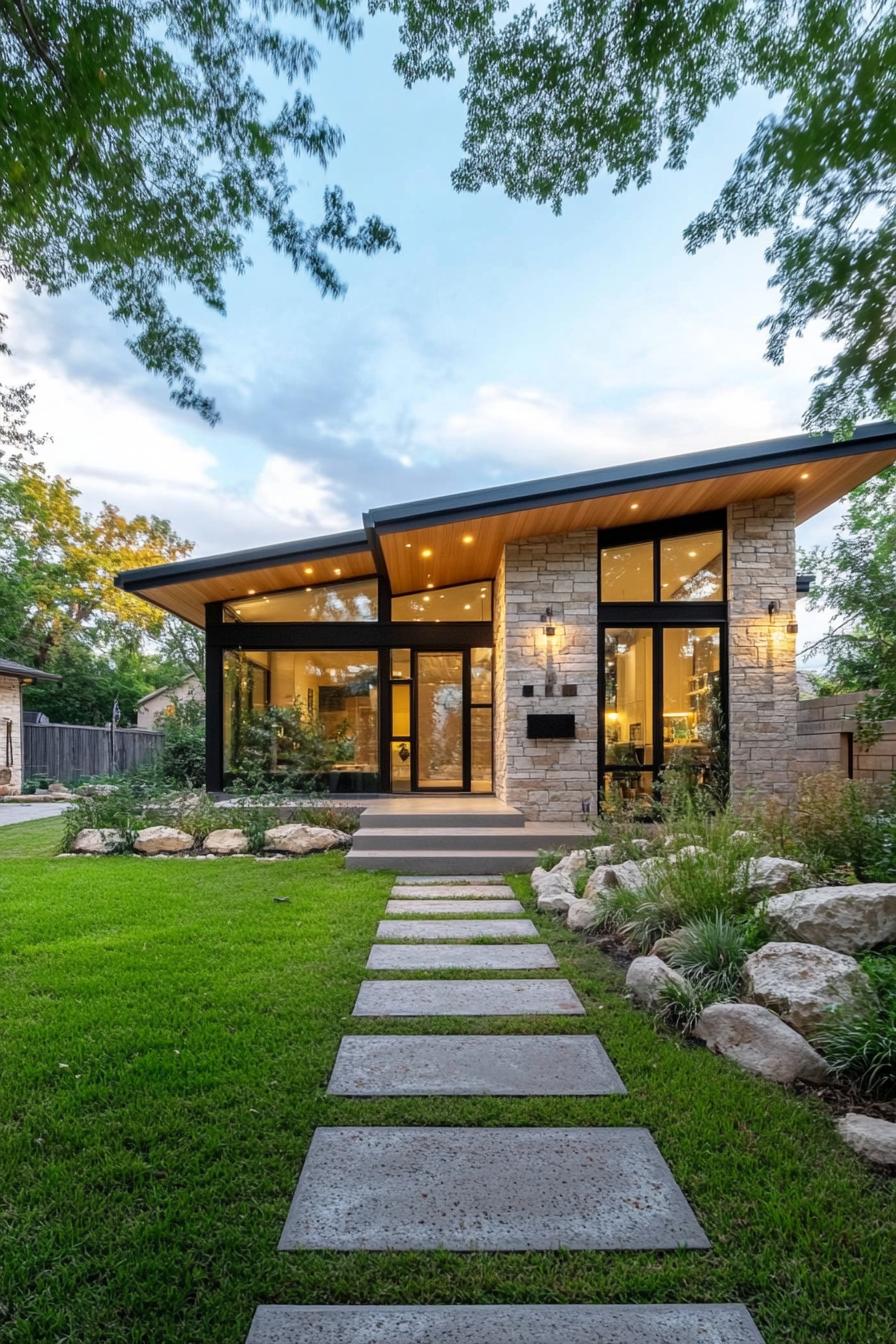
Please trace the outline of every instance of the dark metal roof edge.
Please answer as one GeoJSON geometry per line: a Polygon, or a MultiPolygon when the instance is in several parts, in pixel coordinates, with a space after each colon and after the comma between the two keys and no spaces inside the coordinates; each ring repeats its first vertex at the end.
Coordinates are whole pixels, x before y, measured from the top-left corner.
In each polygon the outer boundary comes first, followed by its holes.
{"type": "Polygon", "coordinates": [[[657,488],[711,475],[741,474],[758,467],[765,469],[788,465],[794,460],[810,461],[868,452],[874,443],[891,443],[896,450],[896,422],[880,422],[858,428],[851,440],[836,440],[833,435],[796,435],[634,463],[567,474],[372,509],[367,515],[375,528],[383,532],[395,532],[407,527],[410,522],[459,521],[463,518],[508,512],[527,506],[543,506],[624,492],[628,488],[657,488]]]}
{"type": "Polygon", "coordinates": [[[115,577],[115,585],[128,592],[147,586],[162,586],[187,580],[212,577],[222,574],[245,572],[265,563],[283,564],[293,560],[324,559],[329,557],[368,549],[368,537],[363,529],[348,532],[204,557],[190,558],[181,561],[122,572],[115,577]]]}
{"type": "Polygon", "coordinates": [[[5,676],[15,679],[23,680],[25,679],[50,682],[60,682],[64,679],[59,674],[54,674],[35,668],[20,664],[12,660],[0,659],[0,676],[5,676]]]}

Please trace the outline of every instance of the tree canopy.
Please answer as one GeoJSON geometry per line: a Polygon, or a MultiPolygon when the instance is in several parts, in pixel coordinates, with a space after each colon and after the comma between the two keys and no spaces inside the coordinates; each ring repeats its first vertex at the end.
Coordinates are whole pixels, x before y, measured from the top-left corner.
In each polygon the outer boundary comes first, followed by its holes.
{"type": "Polygon", "coordinates": [[[128,330],[128,346],[147,368],[168,380],[174,400],[213,421],[216,409],[195,381],[203,359],[198,334],[171,310],[171,289],[186,288],[216,311],[224,312],[224,275],[247,266],[246,238],[256,224],[266,231],[270,245],[328,296],[343,292],[332,253],[396,248],[395,232],[374,214],[362,222],[338,186],[326,187],[318,219],[307,223],[294,211],[287,165],[293,155],[328,166],[341,145],[341,132],[317,112],[306,88],[319,59],[313,43],[276,26],[281,19],[349,48],[362,31],[351,0],[220,0],[213,6],[197,0],[3,0],[0,17],[0,276],[55,295],[79,283],[86,286],[128,330]],[[286,93],[279,105],[269,108],[256,75],[271,78],[286,93]]]}
{"type": "Polygon", "coordinates": [[[805,419],[807,427],[849,429],[859,418],[894,414],[896,252],[896,15],[893,4],[851,0],[561,0],[509,12],[508,0],[372,0],[372,8],[387,8],[402,16],[402,48],[395,65],[406,82],[455,76],[458,57],[467,68],[462,94],[467,116],[462,159],[453,176],[458,190],[499,186],[511,197],[549,203],[558,212],[567,198],[585,193],[598,174],[609,174],[617,192],[646,185],[656,167],[684,168],[695,133],[714,108],[749,87],[764,89],[772,102],[716,198],[686,229],[685,245],[692,252],[719,238],[770,236],[766,254],[781,307],[765,320],[768,358],[780,364],[789,341],[817,322],[832,345],[831,361],[818,371],[805,419]]]}
{"type": "Polygon", "coordinates": [[[860,740],[871,742],[879,736],[881,720],[896,717],[896,467],[891,467],[850,494],[847,511],[831,546],[815,549],[802,555],[800,565],[816,573],[809,605],[828,608],[832,614],[831,631],[820,643],[827,662],[825,677],[819,681],[819,689],[825,693],[877,691],[863,700],[857,716],[860,740]]]}

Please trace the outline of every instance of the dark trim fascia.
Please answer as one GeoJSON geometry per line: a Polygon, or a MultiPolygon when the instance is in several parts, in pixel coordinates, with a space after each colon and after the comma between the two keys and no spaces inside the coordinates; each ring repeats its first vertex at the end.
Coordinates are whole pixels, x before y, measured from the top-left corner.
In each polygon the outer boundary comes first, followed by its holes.
{"type": "Polygon", "coordinates": [[[443,622],[347,623],[283,623],[209,624],[206,631],[207,644],[220,648],[281,651],[298,650],[371,650],[394,647],[424,647],[428,649],[491,646],[493,642],[492,622],[443,622]]]}
{"type": "Polygon", "coordinates": [[[293,541],[275,546],[268,546],[126,571],[116,576],[115,585],[126,591],[134,591],[146,586],[155,587],[242,572],[264,566],[323,559],[369,550],[367,533],[363,529],[300,541],[293,541]]]}
{"type": "Polygon", "coordinates": [[[643,627],[662,625],[686,627],[714,626],[728,621],[728,602],[722,601],[698,603],[618,603],[604,602],[598,604],[598,617],[601,624],[610,626],[643,627]]]}
{"type": "Polygon", "coordinates": [[[851,441],[836,441],[832,435],[799,435],[625,465],[467,492],[370,510],[367,516],[379,533],[404,531],[411,522],[418,528],[429,523],[445,524],[480,517],[619,494],[634,489],[654,489],[708,478],[743,474],[757,469],[768,470],[794,464],[857,455],[888,446],[896,450],[896,424],[886,422],[858,428],[851,441]]]}

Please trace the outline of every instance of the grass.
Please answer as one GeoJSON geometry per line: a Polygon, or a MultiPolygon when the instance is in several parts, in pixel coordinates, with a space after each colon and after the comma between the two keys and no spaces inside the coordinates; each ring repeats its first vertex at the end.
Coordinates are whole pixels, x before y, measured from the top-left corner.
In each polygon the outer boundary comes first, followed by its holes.
{"type": "MultiPolygon", "coordinates": [[[[0,1339],[6,1344],[241,1344],[257,1303],[747,1302],[769,1344],[875,1344],[892,1337],[896,1308],[896,1184],[871,1173],[840,1143],[822,1106],[752,1077],[657,1027],[620,997],[620,972],[590,944],[531,910],[587,1008],[586,1019],[369,1021],[349,1017],[390,884],[386,875],[346,873],[337,854],[281,864],[153,862],[131,858],[48,860],[61,828],[53,821],[0,828],[0,1001],[3,1077],[0,1086],[0,1339]],[[311,1134],[317,1124],[648,1125],[714,1245],[708,1253],[277,1253],[275,1247],[311,1134]],[[598,1032],[630,1091],[622,1098],[414,1098],[352,1101],[325,1096],[326,1083],[342,1033],[424,1030],[435,1032],[598,1032]]],[[[531,908],[527,880],[513,882],[531,908]]]]}

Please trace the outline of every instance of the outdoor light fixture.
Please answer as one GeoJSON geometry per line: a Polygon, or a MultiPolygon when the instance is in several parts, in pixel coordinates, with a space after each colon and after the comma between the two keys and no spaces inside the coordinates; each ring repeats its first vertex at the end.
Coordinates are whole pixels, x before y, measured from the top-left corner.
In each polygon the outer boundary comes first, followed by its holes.
{"type": "Polygon", "coordinates": [[[780,600],[774,599],[769,602],[767,608],[768,614],[770,619],[781,612],[781,606],[780,600]]]}
{"type": "Polygon", "coordinates": [[[465,534],[462,538],[462,542],[467,545],[472,544],[474,540],[473,534],[465,534]]]}
{"type": "Polygon", "coordinates": [[[638,509],[640,505],[636,502],[630,504],[630,510],[634,511],[638,509]]]}
{"type": "Polygon", "coordinates": [[[433,553],[430,548],[422,548],[421,554],[423,558],[427,558],[431,557],[433,553]]]}
{"type": "Polygon", "coordinates": [[[556,632],[556,628],[553,622],[553,611],[552,606],[548,605],[540,618],[541,622],[544,626],[544,630],[545,636],[549,638],[555,636],[556,632]]]}

